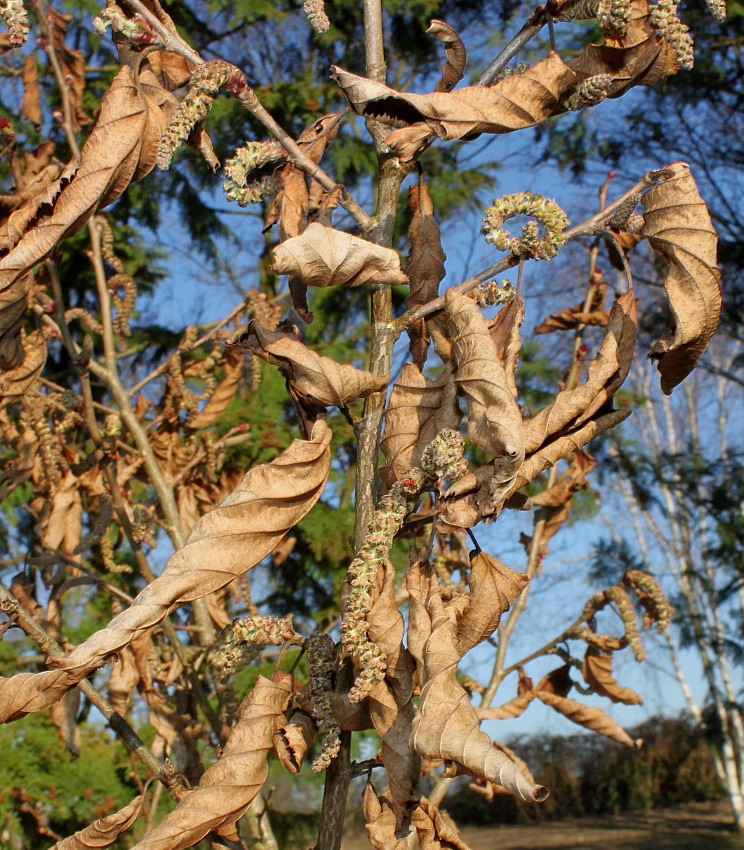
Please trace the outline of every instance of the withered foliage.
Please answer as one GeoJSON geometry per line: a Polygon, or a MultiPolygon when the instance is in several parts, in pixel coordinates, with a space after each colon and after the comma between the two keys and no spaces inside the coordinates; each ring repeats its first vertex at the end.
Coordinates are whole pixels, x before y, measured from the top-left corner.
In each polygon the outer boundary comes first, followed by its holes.
{"type": "MultiPolygon", "coordinates": [[[[483,231],[506,267],[520,265],[518,289],[481,275],[439,295],[447,260],[421,154],[431,144],[517,131],[689,68],[692,41],[672,8],[639,0],[618,8],[564,3],[566,20],[598,15],[604,38],[567,63],[554,51],[522,73],[508,73],[491,86],[458,86],[465,70],[466,46],[450,24],[435,19],[427,31],[443,42],[447,60],[433,92],[404,93],[336,67],[331,74],[353,112],[369,121],[381,167],[378,211],[372,217],[319,166],[349,110],[319,117],[294,140],[278,127],[238,67],[218,59],[203,62],[156,0],[138,5],[108,3],[93,26],[112,32],[122,61],[94,117],[85,111],[85,58],[67,43],[68,19],[54,12],[42,21],[36,49],[50,51],[57,85],[66,91],[61,119],[73,157],[63,164],[51,139],[26,149],[3,127],[14,191],[0,197],[0,498],[28,491],[27,515],[34,546],[0,596],[4,632],[18,625],[44,652],[45,662],[0,679],[0,722],[46,709],[72,757],[80,754],[81,695],[95,704],[177,803],[134,844],[142,850],[178,850],[206,838],[236,846],[252,820],[244,816],[266,782],[272,751],[289,773],[329,769],[320,835],[342,828],[351,732],[376,730],[381,752],[365,768],[385,771],[384,791],[367,782],[363,806],[372,847],[405,848],[413,829],[423,850],[467,850],[449,816],[421,794],[421,777],[468,775],[477,794],[507,793],[536,804],[548,795],[518,755],[485,733],[480,721],[518,717],[538,699],[577,724],[632,747],[640,746],[606,712],[570,696],[572,667],[582,671],[582,692],[635,706],[642,698],[613,678],[614,654],[627,648],[643,659],[642,627],[667,628],[672,611],[655,579],[636,570],[555,620],[527,660],[556,653],[566,661],[534,684],[522,662],[504,666],[509,638],[547,553],[596,463],[586,445],[631,414],[612,405],[637,353],[637,296],[631,281],[612,298],[595,263],[576,294],[536,327],[535,333],[571,331],[575,352],[551,400],[533,414],[524,408],[518,367],[525,318],[534,326],[524,265],[553,257],[569,239],[612,233],[613,261],[627,268],[618,251],[644,240],[669,264],[664,285],[673,319],[652,350],[667,394],[691,372],[715,330],[721,306],[715,230],[688,166],[679,162],[638,175],[637,185],[573,231],[558,203],[529,191],[493,201],[483,231]],[[157,165],[166,169],[181,142],[197,148],[212,171],[219,166],[204,126],[213,101],[230,95],[277,138],[245,142],[226,167],[225,195],[244,206],[274,196],[265,213],[275,275],[285,275],[295,314],[309,323],[312,287],[361,287],[371,293],[371,346],[343,363],[305,344],[302,329],[285,319],[282,296],[252,289],[225,320],[209,328],[188,327],[151,373],[144,376],[125,364],[139,290],[104,210],[157,165]],[[335,471],[359,463],[356,537],[334,622],[278,616],[251,595],[252,569],[270,557],[276,569],[290,559],[306,518],[332,479],[330,505],[348,504],[351,488],[336,490],[335,471]],[[284,378],[295,440],[250,434],[248,422],[227,427],[237,402],[262,393],[262,375],[273,368],[284,378]],[[467,542],[466,532],[510,509],[536,510],[533,534],[523,536],[528,566],[521,572],[467,542]],[[68,307],[58,255],[81,230],[96,279],[97,308],[68,307]],[[109,623],[74,647],[65,635],[65,613],[78,587],[99,595],[112,614],[109,623]],[[231,690],[235,671],[262,658],[266,646],[298,664],[257,681],[240,705],[231,690]],[[401,186],[415,163],[419,171],[408,192],[409,248],[404,272],[392,232],[401,186]],[[466,652],[498,652],[489,684],[480,684],[458,669],[466,652]],[[144,705],[156,739],[147,749],[127,723],[134,704],[144,705]],[[342,457],[334,441],[337,416],[336,407],[354,428],[356,445],[342,457]],[[149,551],[168,536],[173,552],[157,576],[148,562],[149,551]],[[242,469],[229,452],[248,440],[264,462],[242,469]],[[412,359],[395,375],[392,347],[405,331],[412,359]],[[611,605],[621,617],[620,633],[598,632],[601,612],[611,605]],[[63,348],[70,367],[64,387],[46,370],[63,348]],[[501,227],[526,204],[531,216],[518,238],[501,227]],[[405,313],[393,316],[391,288],[408,286],[405,313]],[[410,561],[402,570],[392,545],[400,537],[409,543],[410,561]],[[88,677],[110,664],[106,699],[88,677]],[[519,680],[511,700],[498,687],[515,671],[519,680]],[[645,212],[632,231],[628,216],[640,201],[645,212]],[[587,325],[599,327],[597,346],[582,336],[587,325]],[[359,227],[341,230],[341,207],[359,227]],[[632,594],[645,613],[640,627],[632,594]],[[500,307],[489,321],[483,308],[500,307]]],[[[140,794],[129,806],[56,843],[57,848],[106,847],[133,825],[146,803],[140,794]]],[[[45,127],[35,53],[18,60],[23,120],[45,127]]],[[[27,37],[29,20],[20,2],[0,9],[13,48],[27,37]]],[[[303,4],[317,32],[333,32],[322,3],[303,4]]],[[[42,835],[57,840],[37,802],[22,799],[42,835]]]]}

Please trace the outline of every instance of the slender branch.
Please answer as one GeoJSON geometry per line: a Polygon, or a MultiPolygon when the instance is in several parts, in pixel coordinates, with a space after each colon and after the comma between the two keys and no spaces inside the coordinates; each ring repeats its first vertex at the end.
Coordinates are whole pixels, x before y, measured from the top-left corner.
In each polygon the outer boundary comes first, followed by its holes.
{"type": "Polygon", "coordinates": [[[499,74],[517,53],[538,34],[546,22],[546,10],[540,5],[530,16],[520,30],[491,63],[479,79],[476,85],[481,86],[489,86],[494,83],[499,74]]]}
{"type": "Polygon", "coordinates": [[[54,41],[44,8],[40,2],[33,3],[36,10],[40,28],[45,40],[45,50],[50,60],[55,78],[59,89],[62,102],[62,125],[69,147],[76,160],[80,158],[80,150],[73,127],[71,102],[69,92],[69,85],[65,78],[55,48],[54,41]]]}
{"type": "MultiPolygon", "coordinates": [[[[537,650],[533,652],[506,668],[501,673],[501,680],[529,662],[549,653],[560,643],[566,639],[566,635],[573,629],[581,625],[582,623],[591,618],[592,614],[584,614],[578,618],[560,634],[537,650]]],[[[485,708],[485,694],[482,704],[485,708]]]]}

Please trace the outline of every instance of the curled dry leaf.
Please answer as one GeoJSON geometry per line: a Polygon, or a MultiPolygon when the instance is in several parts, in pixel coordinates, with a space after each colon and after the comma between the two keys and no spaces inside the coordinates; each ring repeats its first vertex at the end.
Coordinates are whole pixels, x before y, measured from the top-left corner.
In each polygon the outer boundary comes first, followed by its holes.
{"type": "MultiPolygon", "coordinates": [[[[291,162],[276,171],[274,176],[278,187],[278,192],[267,216],[266,229],[270,227],[277,220],[281,242],[301,234],[308,222],[308,211],[310,202],[306,175],[291,162]]],[[[323,116],[302,131],[297,141],[305,154],[315,163],[319,162],[326,148],[334,139],[340,126],[341,113],[334,113],[323,116]]],[[[301,319],[306,322],[313,321],[313,314],[308,310],[307,295],[307,287],[299,278],[290,276],[288,283],[293,305],[301,319]]]]}
{"type": "Polygon", "coordinates": [[[51,512],[44,525],[41,535],[41,544],[48,549],[60,549],[66,556],[72,556],[81,540],[83,511],[81,496],[80,480],[69,471],[65,475],[55,486],[51,502],[51,512]]]}
{"type": "Polygon", "coordinates": [[[481,720],[486,719],[506,719],[521,716],[526,710],[535,697],[534,691],[528,691],[499,706],[477,708],[478,715],[481,720]]]}
{"type": "Polygon", "coordinates": [[[308,226],[301,235],[296,236],[276,246],[274,250],[274,271],[278,274],[286,274],[300,279],[304,285],[320,287],[335,286],[354,286],[369,284],[401,285],[407,283],[407,276],[401,271],[399,255],[395,251],[323,225],[316,222],[308,226]]]}
{"type": "Polygon", "coordinates": [[[387,681],[383,681],[373,689],[369,696],[369,711],[373,727],[382,739],[381,759],[389,780],[389,795],[399,832],[405,832],[410,823],[411,813],[418,803],[419,797],[418,789],[421,772],[421,756],[409,746],[414,717],[414,707],[410,699],[405,703],[397,700],[393,690],[387,681]]]}
{"type": "Polygon", "coordinates": [[[458,650],[461,656],[476,645],[489,637],[496,629],[504,612],[508,610],[530,581],[526,575],[511,570],[494,557],[482,552],[471,552],[470,557],[471,567],[468,578],[470,597],[467,605],[458,623],[457,633],[458,641],[458,650]]]}
{"type": "Polygon", "coordinates": [[[73,759],[79,758],[81,750],[81,741],[80,730],[77,723],[77,716],[80,705],[80,690],[74,689],[67,692],[64,697],[52,706],[51,715],[52,722],[56,728],[60,739],[73,759]]]}
{"type": "Polygon", "coordinates": [[[90,218],[96,210],[119,197],[134,176],[142,153],[143,138],[148,118],[147,105],[136,85],[128,66],[124,66],[116,76],[103,99],[97,124],[82,149],[80,164],[46,192],[43,199],[51,208],[41,220],[33,221],[42,199],[32,198],[28,203],[32,218],[22,206],[11,217],[8,227],[11,232],[15,229],[14,219],[22,222],[23,233],[6,256],[0,260],[0,368],[12,368],[19,365],[23,358],[23,350],[18,333],[20,319],[23,314],[30,281],[26,272],[48,256],[62,239],[72,234],[90,218]]]}
{"type": "Polygon", "coordinates": [[[131,696],[140,681],[140,674],[134,653],[131,648],[127,647],[119,651],[117,659],[112,667],[107,688],[109,701],[115,711],[123,717],[126,715],[131,696]]]}
{"type": "Polygon", "coordinates": [[[420,703],[414,723],[411,744],[423,757],[454,762],[461,770],[474,776],[501,785],[527,803],[545,800],[549,792],[544,787],[528,783],[516,766],[505,754],[493,747],[490,738],[478,728],[480,719],[466,692],[456,680],[456,671],[460,656],[457,647],[457,634],[453,611],[446,610],[440,596],[438,588],[434,588],[427,603],[432,629],[423,651],[424,681],[420,703]]]}
{"type": "Polygon", "coordinates": [[[565,430],[587,422],[611,398],[627,377],[635,349],[637,325],[634,291],[630,291],[619,297],[612,309],[606,331],[598,352],[589,365],[585,382],[574,389],[561,391],[549,405],[524,424],[524,442],[526,454],[531,454],[565,430]]]}
{"type": "MultiPolygon", "coordinates": [[[[547,554],[549,541],[562,528],[570,513],[574,494],[587,486],[586,476],[596,465],[596,461],[587,451],[579,450],[573,457],[568,467],[559,477],[553,486],[530,498],[532,504],[543,508],[540,517],[544,522],[540,545],[540,555],[547,554]]],[[[525,538],[525,547],[529,555],[532,538],[525,538]]]]}
{"type": "Polygon", "coordinates": [[[274,740],[274,748],[277,756],[282,765],[291,773],[296,775],[300,772],[305,756],[315,740],[317,732],[317,725],[311,715],[302,710],[295,710],[288,721],[279,725],[274,740]]]}
{"type": "Polygon", "coordinates": [[[468,436],[475,445],[492,457],[492,473],[489,479],[489,493],[493,502],[503,502],[502,496],[508,489],[524,459],[521,413],[514,397],[497,349],[479,309],[473,300],[450,289],[445,296],[445,315],[452,342],[452,356],[455,369],[455,380],[459,390],[466,396],[468,404],[468,436]]]}
{"type": "Polygon", "coordinates": [[[625,35],[619,38],[608,37],[603,44],[588,45],[580,56],[568,63],[581,82],[591,77],[606,74],[613,78],[605,96],[612,98],[620,96],[635,85],[653,86],[666,76],[677,73],[679,69],[673,48],[668,38],[650,24],[648,0],[631,0],[630,18],[625,35]]]}
{"type": "Polygon", "coordinates": [[[421,799],[419,807],[413,813],[412,822],[416,830],[420,850],[470,850],[469,846],[460,837],[454,822],[446,812],[441,810],[424,797],[421,799]]]}
{"type": "Polygon", "coordinates": [[[612,655],[608,653],[601,653],[589,646],[586,652],[582,667],[582,674],[585,680],[595,693],[610,698],[613,702],[634,705],[643,705],[643,700],[636,692],[629,688],[620,686],[612,675],[612,655]]]}
{"type": "MultiPolygon", "coordinates": [[[[418,182],[410,187],[407,207],[410,218],[410,224],[408,233],[411,246],[407,259],[407,270],[410,287],[410,292],[406,302],[407,309],[411,309],[427,303],[438,296],[439,284],[444,277],[446,256],[442,248],[440,230],[435,217],[432,201],[422,175],[420,174],[418,182]]],[[[415,322],[409,330],[411,352],[417,364],[422,366],[426,358],[429,339],[429,332],[435,329],[439,332],[439,319],[415,322]]]]}
{"type": "Polygon", "coordinates": [[[279,719],[286,709],[292,696],[292,678],[288,673],[278,672],[270,680],[259,676],[254,688],[242,703],[220,758],[206,770],[197,787],[183,795],[175,810],[168,814],[136,844],[133,850],[181,850],[195,845],[211,831],[224,825],[231,824],[239,819],[259,792],[268,775],[268,756],[272,748],[279,719]]]}
{"type": "Polygon", "coordinates": [[[225,352],[224,373],[220,382],[201,411],[187,422],[188,427],[198,431],[215,423],[227,409],[234,397],[243,374],[243,359],[238,351],[229,351],[225,352]]]}
{"type": "Polygon", "coordinates": [[[40,105],[40,92],[38,82],[38,72],[35,54],[27,54],[24,59],[21,71],[21,79],[23,86],[23,97],[21,107],[22,116],[39,128],[42,123],[42,117],[40,105]]]}
{"type": "Polygon", "coordinates": [[[341,88],[355,113],[397,128],[410,128],[411,133],[404,130],[395,131],[387,137],[386,143],[404,156],[408,147],[421,145],[421,137],[429,139],[435,136],[449,141],[484,133],[506,133],[532,126],[564,110],[560,100],[577,84],[576,75],[555,52],[520,75],[512,75],[490,87],[466,87],[451,93],[437,92],[429,94],[402,94],[380,83],[355,75],[333,66],[331,75],[341,88]],[[412,141],[417,134],[420,139],[412,141]]]}
{"type": "Polygon", "coordinates": [[[511,492],[516,492],[534,479],[543,471],[569,455],[574,453],[609,429],[615,426],[630,416],[631,410],[613,410],[589,421],[576,430],[552,440],[539,450],[530,455],[526,460],[516,477],[511,492]]]}
{"type": "Polygon", "coordinates": [[[633,748],[640,748],[642,741],[638,740],[634,741],[620,725],[599,708],[587,706],[571,698],[555,694],[548,691],[537,689],[535,694],[540,700],[579,725],[633,748]]]}
{"type": "Polygon", "coordinates": [[[47,344],[41,333],[37,331],[29,335],[25,341],[25,358],[21,364],[0,374],[0,406],[22,396],[34,386],[46,363],[47,357],[47,344]]]}
{"type": "Polygon", "coordinates": [[[147,803],[147,798],[140,794],[132,800],[127,806],[112,814],[97,820],[88,826],[72,835],[55,843],[49,850],[92,850],[111,846],[117,839],[136,822],[147,803]]]}
{"type": "Polygon", "coordinates": [[[559,330],[567,330],[574,329],[580,325],[590,325],[607,326],[609,319],[610,311],[603,310],[607,288],[607,284],[601,272],[596,271],[591,279],[591,298],[588,303],[582,302],[562,311],[550,315],[539,325],[535,329],[535,334],[541,334],[559,330]]]}
{"type": "Polygon", "coordinates": [[[353,401],[384,389],[388,383],[388,376],[377,376],[349,365],[340,364],[331,358],[319,355],[299,341],[294,334],[281,331],[271,331],[252,320],[245,330],[238,333],[228,343],[238,346],[278,367],[284,375],[307,400],[323,407],[329,406],[344,407],[353,401]]]}
{"type": "Polygon", "coordinates": [[[183,547],[170,558],[163,573],[138,595],[130,607],[79,646],[66,658],[55,662],[60,669],[31,674],[24,673],[0,680],[0,722],[11,720],[53,704],[66,691],[143,633],[159,623],[178,606],[202,597],[223,587],[267,556],[291,527],[301,520],[320,497],[329,473],[331,432],[324,420],[315,422],[311,441],[296,440],[274,461],[256,467],[246,473],[230,495],[197,522],[183,547]]]}
{"type": "Polygon", "coordinates": [[[447,61],[442,71],[442,75],[435,88],[435,92],[450,92],[462,78],[467,58],[466,49],[459,35],[452,26],[441,20],[433,19],[425,32],[433,35],[445,44],[445,52],[447,61]]]}
{"type": "Polygon", "coordinates": [[[407,642],[409,651],[414,658],[419,671],[424,670],[424,648],[431,635],[431,619],[426,607],[427,600],[434,591],[437,584],[437,576],[427,563],[426,567],[417,560],[410,567],[405,576],[406,586],[409,595],[408,604],[409,609],[408,616],[407,642]]]}
{"type": "Polygon", "coordinates": [[[368,782],[365,786],[363,794],[363,810],[370,844],[376,850],[407,850],[408,842],[406,837],[398,837],[396,817],[390,799],[384,795],[378,796],[372,784],[368,782]]]}
{"type": "Polygon", "coordinates": [[[371,641],[377,645],[386,656],[386,678],[391,685],[398,701],[402,705],[409,703],[413,688],[413,680],[414,664],[412,656],[403,644],[405,625],[395,599],[395,569],[389,559],[385,562],[382,584],[380,591],[367,616],[367,634],[371,641]]]}
{"type": "Polygon", "coordinates": [[[427,379],[414,363],[408,362],[403,367],[399,378],[393,388],[386,412],[381,448],[386,461],[380,473],[383,487],[387,489],[407,470],[418,465],[424,448],[443,430],[449,428],[456,429],[462,417],[456,403],[456,389],[451,371],[447,366],[438,380],[427,379]]]}
{"type": "Polygon", "coordinates": [[[515,376],[522,344],[521,339],[521,326],[523,322],[525,313],[524,302],[520,297],[515,297],[510,303],[502,306],[496,316],[488,324],[489,333],[495,346],[499,360],[504,370],[507,384],[515,401],[518,395],[515,376]]]}
{"type": "Polygon", "coordinates": [[[651,245],[667,262],[669,267],[664,283],[672,314],[670,325],[648,355],[657,362],[663,392],[668,395],[692,370],[705,349],[718,324],[722,301],[719,270],[716,265],[718,240],[705,203],[700,195],[688,166],[684,163],[675,163],[664,169],[672,174],[641,197],[645,209],[643,235],[647,237],[651,245]]]}

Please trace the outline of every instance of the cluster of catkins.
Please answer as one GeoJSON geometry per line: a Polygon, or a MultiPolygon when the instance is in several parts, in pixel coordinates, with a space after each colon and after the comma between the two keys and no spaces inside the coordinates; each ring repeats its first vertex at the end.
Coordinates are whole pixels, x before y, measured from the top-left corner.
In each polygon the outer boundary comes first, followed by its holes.
{"type": "MultiPolygon", "coordinates": [[[[670,0],[658,0],[650,7],[649,22],[651,26],[665,33],[666,37],[674,52],[678,67],[682,70],[691,70],[694,65],[694,43],[688,27],[680,19],[677,14],[678,4],[670,0]]],[[[725,17],[725,4],[723,13],[725,17]]],[[[713,12],[715,17],[717,12],[713,12]]]]}
{"type": "Polygon", "coordinates": [[[337,756],[340,749],[341,739],[340,735],[341,729],[333,714],[330,698],[333,688],[333,676],[336,654],[336,648],[333,640],[328,634],[316,633],[307,640],[306,647],[309,666],[309,689],[312,700],[312,714],[319,727],[321,734],[320,752],[313,761],[312,770],[316,773],[328,768],[333,758],[337,756]]]}
{"type": "Polygon", "coordinates": [[[494,200],[493,205],[487,208],[482,228],[486,241],[502,251],[508,251],[516,255],[546,260],[554,258],[566,240],[563,232],[570,222],[556,202],[541,195],[525,191],[494,200]],[[503,226],[507,220],[519,214],[534,218],[544,226],[544,233],[540,236],[538,224],[532,220],[523,226],[521,237],[512,236],[503,226]]]}
{"type": "Polygon", "coordinates": [[[19,47],[26,43],[28,37],[29,27],[29,22],[28,15],[24,6],[22,0],[0,0],[0,16],[8,27],[9,33],[9,40],[12,47],[19,47]]]}
{"type": "Polygon", "coordinates": [[[616,585],[593,595],[584,607],[584,616],[591,616],[611,603],[615,604],[624,626],[625,637],[637,660],[645,660],[646,652],[640,637],[635,609],[625,587],[633,588],[644,611],[643,627],[647,628],[654,623],[660,633],[664,632],[670,624],[673,609],[670,605],[658,582],[649,574],[639,570],[631,570],[624,573],[622,585],[616,585]]]}
{"type": "Polygon", "coordinates": [[[613,76],[609,74],[599,74],[588,78],[579,84],[573,92],[563,103],[566,109],[573,111],[577,111],[594,106],[602,101],[606,96],[614,80],[613,76]]]}
{"type": "Polygon", "coordinates": [[[254,172],[267,165],[284,161],[287,156],[286,150],[275,140],[265,142],[247,142],[245,146],[238,148],[233,157],[226,161],[224,168],[225,177],[223,188],[227,200],[237,202],[239,206],[244,207],[252,203],[256,203],[264,197],[277,193],[277,185],[272,175],[264,175],[251,181],[247,178],[254,172]]]}
{"type": "Polygon", "coordinates": [[[640,570],[627,570],[623,577],[623,583],[634,589],[644,610],[643,627],[648,628],[654,623],[659,634],[665,632],[671,622],[674,611],[659,584],[651,575],[640,570]]]}
{"type": "Polygon", "coordinates": [[[625,35],[630,21],[631,9],[630,0],[580,0],[560,15],[560,20],[582,20],[597,19],[601,30],[605,36],[617,39],[621,38],[625,35]]]}
{"type": "Polygon", "coordinates": [[[109,27],[116,33],[120,33],[133,42],[145,44],[152,44],[158,41],[157,37],[149,23],[139,15],[129,18],[116,3],[109,3],[101,12],[100,16],[93,18],[92,25],[95,31],[100,35],[104,35],[109,27]]]}
{"type": "Polygon", "coordinates": [[[231,675],[251,652],[252,647],[264,647],[268,645],[281,646],[289,642],[303,644],[305,639],[293,629],[292,622],[292,614],[282,618],[259,615],[236,619],[224,629],[217,649],[212,656],[213,664],[226,676],[231,675]]]}
{"type": "Polygon", "coordinates": [[[482,308],[502,304],[509,304],[514,298],[516,293],[510,281],[505,279],[499,282],[495,280],[489,281],[476,287],[467,294],[482,308]]]}
{"type": "Polygon", "coordinates": [[[348,697],[351,702],[361,702],[384,677],[386,668],[385,654],[368,636],[368,615],[372,607],[378,572],[383,569],[395,536],[402,526],[416,499],[422,491],[440,478],[455,480],[467,473],[467,461],[463,458],[464,442],[462,435],[451,429],[444,429],[423,451],[420,467],[411,469],[398,479],[389,492],[379,500],[377,509],[367,528],[364,543],[349,567],[346,579],[349,590],[344,602],[341,629],[341,640],[344,652],[355,660],[360,671],[348,697]]]}

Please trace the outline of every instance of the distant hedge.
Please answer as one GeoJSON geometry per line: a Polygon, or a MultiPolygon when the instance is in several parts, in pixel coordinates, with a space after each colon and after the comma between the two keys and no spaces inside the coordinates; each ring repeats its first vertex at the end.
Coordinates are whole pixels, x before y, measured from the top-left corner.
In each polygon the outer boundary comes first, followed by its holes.
{"type": "Polygon", "coordinates": [[[721,798],[722,794],[703,734],[688,717],[674,719],[654,717],[632,730],[631,737],[644,739],[642,750],[632,750],[595,735],[521,737],[509,743],[528,764],[537,781],[551,789],[551,796],[541,805],[523,804],[506,795],[496,797],[490,802],[468,788],[465,781],[446,798],[445,807],[458,822],[476,825],[524,822],[599,814],[613,814],[630,810],[645,810],[721,798]]]}

